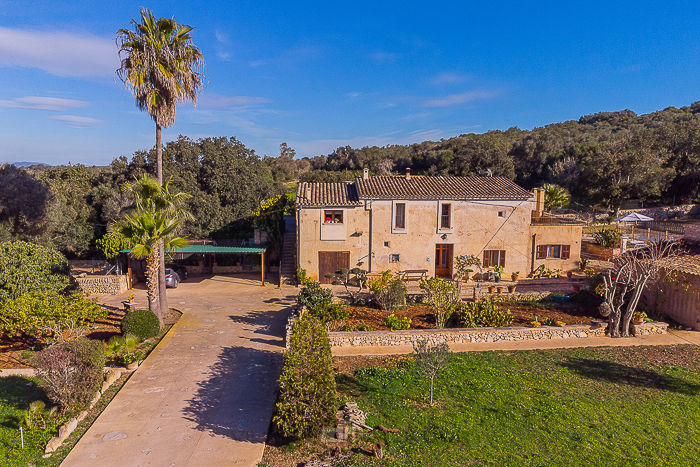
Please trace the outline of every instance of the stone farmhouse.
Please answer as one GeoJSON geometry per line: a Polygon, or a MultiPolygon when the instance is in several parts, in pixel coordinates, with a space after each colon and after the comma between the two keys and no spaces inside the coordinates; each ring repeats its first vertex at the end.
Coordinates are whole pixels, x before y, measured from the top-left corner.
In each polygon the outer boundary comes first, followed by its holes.
{"type": "Polygon", "coordinates": [[[455,256],[474,254],[483,259],[483,267],[487,269],[497,265],[504,267],[504,278],[517,271],[526,276],[543,264],[550,269],[570,270],[577,267],[580,258],[582,225],[570,220],[548,216],[544,211],[544,191],[539,189],[531,193],[506,178],[485,176],[458,177],[412,176],[409,169],[401,176],[370,176],[365,168],[364,174],[353,182],[337,183],[301,183],[298,188],[296,202],[297,264],[324,284],[330,282],[324,275],[345,268],[359,267],[373,273],[384,271],[425,271],[427,276],[453,277],[455,256]]]}

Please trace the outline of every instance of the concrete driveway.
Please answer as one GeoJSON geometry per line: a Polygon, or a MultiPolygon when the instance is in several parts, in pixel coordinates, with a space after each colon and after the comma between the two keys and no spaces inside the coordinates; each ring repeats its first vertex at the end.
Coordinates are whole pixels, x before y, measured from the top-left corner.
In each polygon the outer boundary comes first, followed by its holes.
{"type": "MultiPolygon", "coordinates": [[[[169,305],[183,312],[183,316],[130,379],[61,464],[66,467],[194,466],[255,466],[262,456],[275,396],[276,382],[281,371],[284,328],[297,289],[269,284],[263,287],[258,279],[227,276],[214,276],[205,278],[192,277],[175,289],[168,289],[169,305]]],[[[117,305],[127,294],[111,297],[100,297],[103,303],[117,305]]],[[[146,303],[145,290],[134,290],[137,302],[146,303]]]]}

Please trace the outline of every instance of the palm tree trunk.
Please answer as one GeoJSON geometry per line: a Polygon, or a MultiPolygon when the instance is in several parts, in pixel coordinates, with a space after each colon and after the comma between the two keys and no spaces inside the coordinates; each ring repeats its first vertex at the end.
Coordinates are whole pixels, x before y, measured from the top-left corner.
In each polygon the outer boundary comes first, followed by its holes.
{"type": "Polygon", "coordinates": [[[159,305],[158,294],[158,258],[156,255],[149,256],[146,261],[147,262],[146,273],[147,291],[149,310],[154,312],[159,318],[162,321],[159,305]]]}
{"type": "MultiPolygon", "coordinates": [[[[164,244],[162,239],[159,244],[159,249],[158,256],[159,260],[158,279],[158,289],[159,309],[161,312],[158,316],[162,326],[162,318],[163,314],[167,314],[169,310],[167,299],[165,277],[165,267],[164,244]]],[[[157,175],[158,182],[161,187],[163,184],[162,149],[162,131],[160,123],[156,123],[156,141],[157,175]]]]}

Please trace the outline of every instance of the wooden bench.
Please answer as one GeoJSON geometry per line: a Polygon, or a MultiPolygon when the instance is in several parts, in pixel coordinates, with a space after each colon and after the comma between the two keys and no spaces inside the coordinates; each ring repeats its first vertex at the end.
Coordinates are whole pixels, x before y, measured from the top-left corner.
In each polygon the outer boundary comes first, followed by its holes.
{"type": "Polygon", "coordinates": [[[401,276],[402,280],[407,281],[418,281],[422,280],[427,279],[428,270],[423,269],[421,270],[410,270],[398,271],[401,276]]]}

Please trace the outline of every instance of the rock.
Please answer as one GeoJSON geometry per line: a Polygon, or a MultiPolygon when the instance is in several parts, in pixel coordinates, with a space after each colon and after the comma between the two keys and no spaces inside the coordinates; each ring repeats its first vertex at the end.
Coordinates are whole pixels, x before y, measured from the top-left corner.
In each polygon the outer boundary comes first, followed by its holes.
{"type": "Polygon", "coordinates": [[[101,393],[104,394],[109,387],[116,381],[121,377],[121,371],[115,368],[110,370],[107,374],[101,388],[101,393]]]}
{"type": "Polygon", "coordinates": [[[102,393],[99,390],[93,398],[89,405],[89,409],[91,409],[96,405],[100,398],[102,393]]]}
{"type": "Polygon", "coordinates": [[[61,441],[65,440],[75,429],[78,423],[77,418],[72,418],[67,422],[59,428],[58,438],[61,438],[61,441]]]}
{"type": "Polygon", "coordinates": [[[45,453],[51,453],[55,451],[62,444],[62,440],[58,437],[54,437],[50,439],[45,448],[45,453]]]}
{"type": "Polygon", "coordinates": [[[88,414],[88,412],[86,411],[82,411],[76,418],[77,422],[79,423],[83,421],[88,414]]]}
{"type": "Polygon", "coordinates": [[[381,443],[376,443],[373,448],[374,448],[374,454],[376,458],[381,459],[383,458],[383,451],[381,443]]]}

